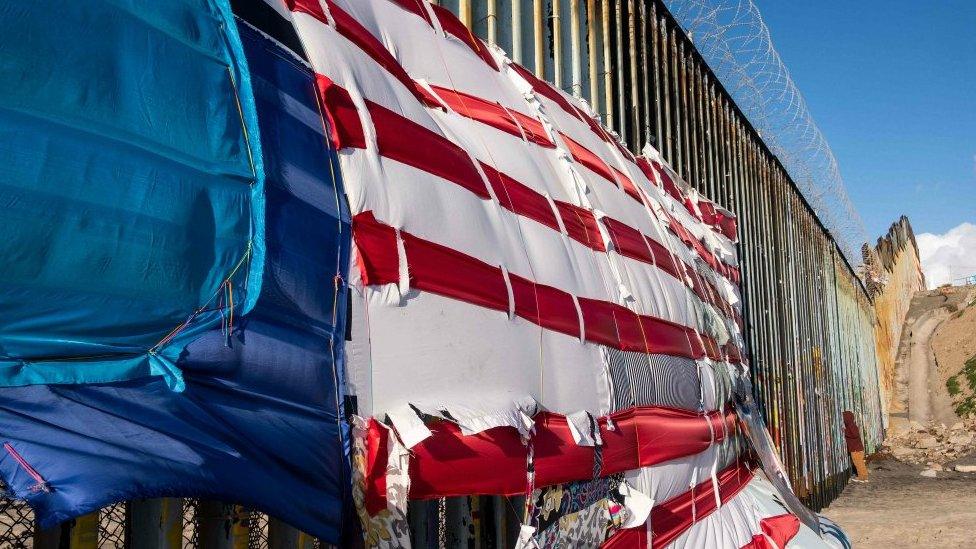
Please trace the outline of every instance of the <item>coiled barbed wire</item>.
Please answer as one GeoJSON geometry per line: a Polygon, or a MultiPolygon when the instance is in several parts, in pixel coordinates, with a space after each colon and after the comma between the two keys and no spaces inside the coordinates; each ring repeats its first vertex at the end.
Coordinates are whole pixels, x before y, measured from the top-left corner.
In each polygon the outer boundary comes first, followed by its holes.
{"type": "Polygon", "coordinates": [[[712,69],[757,130],[772,152],[778,157],[851,263],[860,264],[860,244],[869,240],[862,220],[849,197],[835,157],[826,139],[815,122],[803,97],[773,44],[769,30],[753,0],[664,0],[668,7],[712,69]]]}

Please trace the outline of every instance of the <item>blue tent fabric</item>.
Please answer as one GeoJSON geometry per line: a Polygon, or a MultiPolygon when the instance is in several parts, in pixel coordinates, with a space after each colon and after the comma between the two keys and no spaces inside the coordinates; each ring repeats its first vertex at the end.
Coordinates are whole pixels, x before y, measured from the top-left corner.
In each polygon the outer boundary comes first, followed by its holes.
{"type": "Polygon", "coordinates": [[[227,0],[81,2],[57,0],[41,7],[29,2],[0,2],[0,157],[4,161],[0,175],[0,313],[0,386],[52,383],[92,383],[162,375],[171,389],[182,390],[183,380],[175,362],[184,344],[227,317],[232,303],[238,317],[252,308],[259,294],[263,269],[263,174],[259,132],[246,62],[227,0]]]}
{"type": "Polygon", "coordinates": [[[147,377],[108,384],[23,386],[0,388],[0,439],[14,451],[0,451],[0,476],[16,497],[28,500],[45,527],[118,501],[144,497],[191,496],[237,503],[261,510],[332,543],[338,544],[351,502],[345,424],[340,412],[347,287],[342,278],[350,251],[350,217],[343,195],[334,151],[330,151],[315,95],[313,75],[308,67],[279,45],[242,23],[239,27],[257,108],[265,175],[265,254],[261,291],[252,310],[235,321],[228,338],[221,324],[201,333],[179,351],[176,362],[187,383],[184,392],[172,392],[161,377],[147,377]],[[41,486],[31,469],[47,484],[41,486]]]}

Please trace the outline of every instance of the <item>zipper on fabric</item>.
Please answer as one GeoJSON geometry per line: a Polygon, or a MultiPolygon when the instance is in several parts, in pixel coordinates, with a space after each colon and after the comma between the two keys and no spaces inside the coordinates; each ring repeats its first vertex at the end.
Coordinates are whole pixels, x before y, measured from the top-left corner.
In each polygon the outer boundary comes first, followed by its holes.
{"type": "Polygon", "coordinates": [[[4,442],[3,447],[10,456],[14,458],[24,471],[34,479],[35,485],[31,487],[31,492],[37,493],[38,492],[50,493],[52,490],[48,484],[44,479],[13,447],[9,442],[4,442]]]}

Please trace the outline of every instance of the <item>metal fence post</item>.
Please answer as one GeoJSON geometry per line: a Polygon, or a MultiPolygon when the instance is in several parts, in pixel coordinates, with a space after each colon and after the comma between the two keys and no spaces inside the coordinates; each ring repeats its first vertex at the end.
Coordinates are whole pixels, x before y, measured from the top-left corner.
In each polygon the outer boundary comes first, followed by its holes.
{"type": "Polygon", "coordinates": [[[137,499],[130,502],[129,512],[131,547],[141,549],[179,549],[182,544],[183,517],[182,512],[182,500],[178,498],[137,499]]]}
{"type": "Polygon", "coordinates": [[[249,525],[248,514],[242,506],[215,501],[205,501],[200,502],[198,510],[199,545],[201,549],[247,549],[249,525]]]}

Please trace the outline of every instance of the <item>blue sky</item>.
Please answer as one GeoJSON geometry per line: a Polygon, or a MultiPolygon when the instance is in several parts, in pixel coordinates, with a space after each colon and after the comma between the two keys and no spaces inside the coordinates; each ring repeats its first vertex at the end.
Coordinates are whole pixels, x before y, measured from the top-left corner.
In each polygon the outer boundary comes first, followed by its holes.
{"type": "Polygon", "coordinates": [[[835,153],[850,194],[872,238],[879,237],[900,214],[908,214],[916,233],[944,234],[965,222],[976,223],[976,0],[824,0],[800,2],[783,0],[755,0],[772,34],[773,41],[807,101],[808,106],[835,153]]]}

